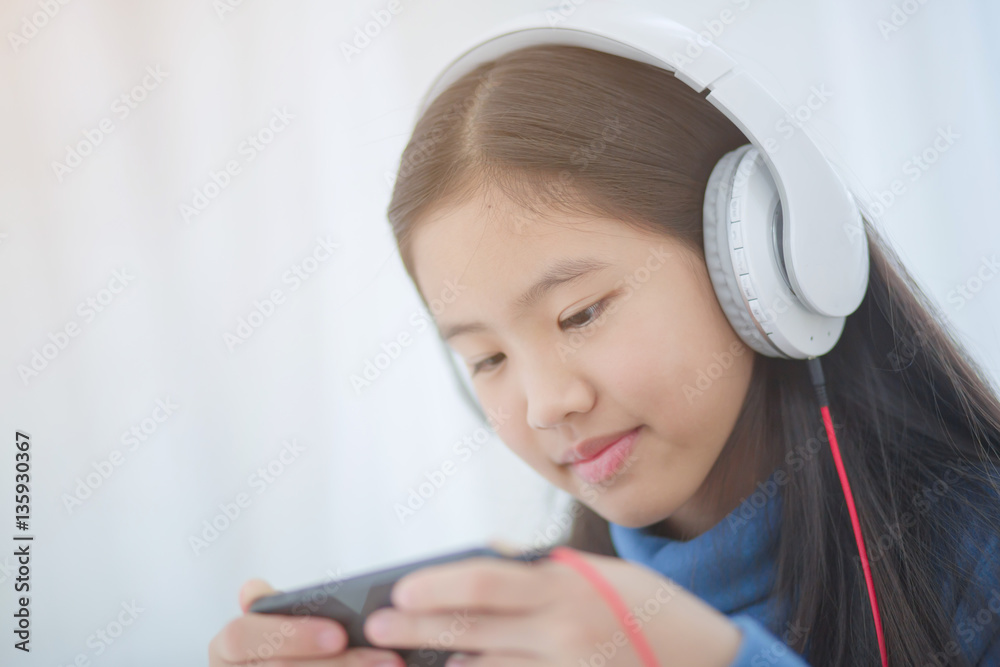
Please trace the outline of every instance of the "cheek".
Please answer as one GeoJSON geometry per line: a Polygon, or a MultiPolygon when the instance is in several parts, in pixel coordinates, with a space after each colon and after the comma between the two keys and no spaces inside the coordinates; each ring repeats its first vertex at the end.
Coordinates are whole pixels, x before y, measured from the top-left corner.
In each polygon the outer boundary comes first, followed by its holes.
{"type": "Polygon", "coordinates": [[[753,353],[741,343],[720,310],[716,312],[711,303],[696,300],[680,312],[667,312],[664,308],[642,307],[617,320],[614,332],[601,341],[601,349],[593,357],[602,386],[636,419],[651,426],[665,437],[681,442],[714,434],[715,425],[727,424],[742,404],[752,364],[753,353]]]}
{"type": "Polygon", "coordinates": [[[590,360],[596,370],[595,375],[604,389],[613,393],[619,403],[638,418],[649,417],[653,411],[659,412],[675,402],[680,393],[683,380],[690,373],[691,343],[683,327],[679,327],[675,319],[647,307],[637,307],[620,313],[613,330],[596,342],[590,360]]]}

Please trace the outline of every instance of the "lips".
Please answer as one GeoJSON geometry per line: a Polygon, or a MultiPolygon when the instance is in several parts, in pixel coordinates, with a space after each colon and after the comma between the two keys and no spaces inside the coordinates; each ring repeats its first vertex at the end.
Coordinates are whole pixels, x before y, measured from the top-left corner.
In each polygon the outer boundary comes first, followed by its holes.
{"type": "Polygon", "coordinates": [[[624,437],[635,431],[641,427],[633,427],[633,428],[608,435],[587,439],[577,444],[564,454],[561,461],[563,465],[580,462],[595,458],[604,450],[624,437]]]}
{"type": "Polygon", "coordinates": [[[636,447],[640,432],[638,428],[633,430],[604,448],[594,456],[585,460],[572,463],[570,467],[577,477],[590,484],[601,484],[617,476],[621,470],[631,458],[636,447]]]}

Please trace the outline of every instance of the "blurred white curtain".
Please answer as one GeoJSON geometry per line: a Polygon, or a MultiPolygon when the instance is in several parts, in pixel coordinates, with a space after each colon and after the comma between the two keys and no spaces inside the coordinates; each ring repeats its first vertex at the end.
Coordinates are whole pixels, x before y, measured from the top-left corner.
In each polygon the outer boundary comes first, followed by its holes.
{"type": "MultiPolygon", "coordinates": [[[[552,525],[568,500],[507,450],[460,398],[428,319],[399,261],[385,215],[394,170],[411,129],[418,99],[441,67],[493,23],[540,2],[403,1],[367,46],[348,58],[341,47],[390,3],[175,0],[168,2],[7,0],[0,10],[0,266],[0,490],[4,543],[13,546],[14,432],[31,434],[32,653],[12,650],[14,546],[0,547],[0,664],[69,665],[81,655],[99,665],[205,665],[208,640],[238,611],[236,589],[253,575],[286,589],[496,538],[527,544],[552,525]],[[352,382],[368,365],[373,381],[358,391],[352,382]],[[124,608],[136,619],[119,633],[114,626],[124,608]],[[415,497],[423,503],[411,514],[398,511],[415,497]]],[[[725,26],[715,38],[768,86],[793,114],[821,87],[827,92],[805,122],[857,188],[885,211],[880,221],[908,264],[994,378],[1000,378],[1000,281],[980,270],[1000,252],[1000,232],[992,202],[998,178],[997,6],[989,3],[757,0],[654,3],[697,30],[725,26]]]]}

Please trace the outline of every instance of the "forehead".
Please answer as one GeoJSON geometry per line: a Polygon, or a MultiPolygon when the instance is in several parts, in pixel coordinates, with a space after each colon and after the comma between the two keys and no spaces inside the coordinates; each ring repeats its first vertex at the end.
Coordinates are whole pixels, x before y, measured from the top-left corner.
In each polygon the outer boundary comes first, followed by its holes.
{"type": "Polygon", "coordinates": [[[642,233],[618,221],[588,215],[557,212],[535,213],[519,208],[508,200],[480,195],[464,202],[440,208],[427,215],[413,234],[411,250],[418,287],[428,301],[457,281],[483,296],[496,296],[516,292],[556,259],[596,255],[608,261],[615,261],[629,243],[641,242],[644,237],[642,233]]]}
{"type": "Polygon", "coordinates": [[[417,287],[430,307],[439,326],[471,321],[494,321],[502,313],[515,317],[525,313],[519,299],[550,268],[567,260],[595,260],[609,265],[594,275],[620,278],[633,266],[645,262],[655,247],[662,254],[665,247],[673,247],[678,243],[664,233],[658,233],[594,214],[558,212],[535,213],[523,210],[507,200],[488,199],[481,195],[462,203],[442,207],[428,214],[416,228],[411,239],[411,255],[417,287]]]}

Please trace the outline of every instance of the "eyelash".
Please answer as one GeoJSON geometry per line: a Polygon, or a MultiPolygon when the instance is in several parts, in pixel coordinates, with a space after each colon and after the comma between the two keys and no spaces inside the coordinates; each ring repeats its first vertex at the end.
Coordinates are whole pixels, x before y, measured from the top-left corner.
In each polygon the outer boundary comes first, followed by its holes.
{"type": "Polygon", "coordinates": [[[574,326],[573,328],[581,328],[587,326],[600,317],[606,307],[608,299],[606,298],[597,302],[560,322],[560,327],[579,316],[592,311],[593,313],[592,317],[583,324],[574,326]]]}
{"type": "MultiPolygon", "coordinates": [[[[593,314],[585,323],[577,325],[570,325],[570,328],[582,328],[588,326],[601,316],[607,307],[608,298],[605,298],[563,320],[559,323],[561,328],[565,329],[564,324],[576,318],[589,312],[593,314]]],[[[470,374],[475,375],[483,370],[483,366],[488,362],[502,355],[502,353],[495,355],[474,364],[470,374]]]]}

